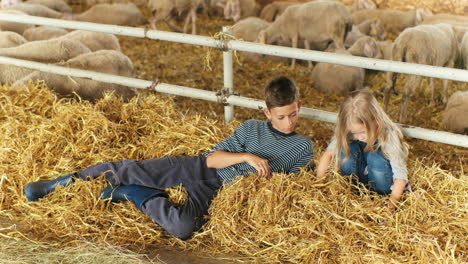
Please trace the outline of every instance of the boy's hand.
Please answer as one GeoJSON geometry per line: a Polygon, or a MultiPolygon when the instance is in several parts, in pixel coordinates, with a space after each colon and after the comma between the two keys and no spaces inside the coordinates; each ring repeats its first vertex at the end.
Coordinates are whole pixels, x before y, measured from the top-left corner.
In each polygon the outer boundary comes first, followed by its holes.
{"type": "Polygon", "coordinates": [[[259,157],[253,154],[249,153],[245,153],[245,162],[246,162],[257,170],[258,175],[264,177],[270,178],[270,167],[268,161],[268,160],[259,157]]]}

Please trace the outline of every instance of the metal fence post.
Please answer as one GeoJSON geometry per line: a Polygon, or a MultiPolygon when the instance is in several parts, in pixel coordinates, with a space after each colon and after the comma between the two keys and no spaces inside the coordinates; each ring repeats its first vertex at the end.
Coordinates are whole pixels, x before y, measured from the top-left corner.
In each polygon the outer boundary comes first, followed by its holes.
{"type": "MultiPolygon", "coordinates": [[[[224,93],[226,96],[230,96],[234,93],[233,86],[233,61],[232,50],[223,50],[223,57],[224,79],[224,93]]],[[[225,116],[225,122],[230,122],[234,120],[234,106],[230,105],[226,105],[224,108],[225,116]]],[[[232,28],[228,26],[224,26],[223,28],[223,32],[230,35],[232,34],[232,28]]]]}

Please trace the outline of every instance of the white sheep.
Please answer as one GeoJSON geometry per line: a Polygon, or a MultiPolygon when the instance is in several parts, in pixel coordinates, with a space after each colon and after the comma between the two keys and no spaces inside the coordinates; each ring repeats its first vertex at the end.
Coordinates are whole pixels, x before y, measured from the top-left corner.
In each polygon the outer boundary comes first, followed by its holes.
{"type": "Polygon", "coordinates": [[[226,5],[227,1],[228,0],[206,0],[209,1],[208,6],[208,13],[211,15],[218,15],[220,16],[224,15],[224,9],[226,5]]]}
{"type": "Polygon", "coordinates": [[[80,30],[75,30],[64,35],[58,38],[65,39],[70,39],[74,40],[79,41],[87,47],[92,51],[96,51],[105,49],[108,50],[112,50],[121,51],[121,47],[118,39],[115,35],[111,34],[90,31],[80,30]]]}
{"type": "MultiPolygon", "coordinates": [[[[346,96],[349,92],[360,89],[363,89],[365,76],[365,70],[362,68],[321,62],[316,64],[311,74],[311,78],[313,83],[313,87],[318,90],[326,93],[339,95],[342,96],[346,96]]],[[[364,37],[358,41],[348,50],[341,48],[336,48],[333,52],[340,54],[345,54],[357,56],[363,56],[375,58],[380,58],[381,54],[378,49],[374,39],[370,37],[364,37]]],[[[327,52],[333,50],[333,48],[328,48],[327,52]]]]}
{"type": "Polygon", "coordinates": [[[468,134],[468,91],[458,91],[451,95],[449,99],[444,113],[442,122],[445,128],[456,133],[468,134]]]}
{"type": "MultiPolygon", "coordinates": [[[[30,24],[19,23],[6,21],[0,21],[0,30],[5,31],[10,31],[15,32],[22,35],[25,30],[29,28],[34,27],[34,25],[30,24]]],[[[21,11],[10,9],[0,9],[0,15],[3,14],[25,15],[27,15],[27,14],[21,11]]]]}
{"type": "MultiPolygon", "coordinates": [[[[298,5],[289,6],[281,16],[265,29],[260,32],[258,38],[258,42],[271,44],[277,41],[291,41],[292,47],[297,48],[300,39],[303,42],[306,49],[325,50],[332,41],[339,48],[344,48],[344,41],[346,33],[351,30],[352,24],[352,17],[347,7],[343,4],[339,2],[329,1],[316,1],[298,5]]],[[[292,59],[291,67],[295,67],[295,59],[292,59]]],[[[311,61],[308,66],[311,67],[311,61]]]]}
{"type": "Polygon", "coordinates": [[[377,41],[377,44],[381,51],[383,56],[383,59],[388,60],[392,60],[392,52],[394,43],[390,41],[377,41]]]}
{"type": "Polygon", "coordinates": [[[20,0],[1,0],[0,5],[0,6],[3,10],[3,8],[9,8],[7,7],[23,2],[20,0]]]}
{"type": "Polygon", "coordinates": [[[354,12],[359,10],[368,9],[377,9],[377,5],[371,0],[355,0],[351,8],[351,12],[354,12]]]}
{"type": "Polygon", "coordinates": [[[380,59],[384,58],[384,55],[382,50],[377,41],[373,38],[369,36],[364,36],[356,41],[347,51],[352,55],[355,56],[374,58],[380,59]]]}
{"type": "Polygon", "coordinates": [[[109,4],[98,4],[92,7],[86,11],[82,13],[78,14],[66,14],[63,18],[72,20],[89,22],[105,24],[122,25],[135,26],[142,25],[148,22],[136,5],[132,3],[117,3],[109,4]]]}
{"type": "Polygon", "coordinates": [[[68,60],[69,59],[90,51],[91,50],[79,41],[70,39],[51,39],[49,40],[45,40],[28,42],[17,47],[5,48],[0,48],[0,56],[5,56],[19,59],[30,60],[45,63],[55,63],[68,60]]]}
{"type": "Polygon", "coordinates": [[[438,14],[436,14],[432,16],[428,17],[427,17],[419,24],[433,24],[444,23],[449,24],[455,26],[468,26],[468,17],[466,16],[457,15],[442,13],[438,14]]]}
{"type": "MultiPolygon", "coordinates": [[[[272,24],[260,18],[256,17],[248,17],[240,20],[232,26],[232,32],[233,36],[240,40],[252,42],[255,42],[257,38],[259,32],[272,24]]],[[[261,54],[253,53],[248,53],[244,53],[248,59],[256,61],[266,59],[278,62],[287,62],[288,60],[287,58],[274,56],[266,56],[261,54]]],[[[274,44],[285,46],[290,46],[290,43],[276,43],[274,44]]]]}
{"type": "Polygon", "coordinates": [[[464,68],[468,70],[468,32],[466,33],[465,33],[462,39],[460,46],[460,52],[462,60],[462,61],[464,68]]]}
{"type": "Polygon", "coordinates": [[[443,13],[441,14],[436,14],[423,20],[420,24],[427,24],[431,25],[436,24],[443,23],[452,25],[454,30],[457,35],[457,38],[460,43],[462,39],[464,34],[468,31],[468,17],[464,16],[448,14],[443,13]]]}
{"type": "Polygon", "coordinates": [[[275,21],[277,17],[278,17],[285,11],[288,6],[294,5],[301,4],[301,2],[285,1],[276,1],[267,5],[261,10],[260,14],[260,18],[261,18],[269,22],[271,22],[275,21]]]}
{"type": "Polygon", "coordinates": [[[66,34],[69,32],[66,30],[61,28],[46,26],[39,26],[41,27],[36,27],[30,28],[24,31],[23,36],[29,41],[45,40],[61,36],[66,34]]]}
{"type": "Polygon", "coordinates": [[[353,25],[351,30],[346,36],[344,44],[347,48],[351,46],[360,38],[366,36],[371,36],[382,40],[386,39],[387,34],[383,27],[382,27],[379,19],[368,19],[357,25],[353,25]]]}
{"type": "Polygon", "coordinates": [[[371,19],[379,19],[386,32],[393,34],[398,34],[406,28],[415,26],[428,17],[432,15],[432,12],[428,10],[420,8],[416,8],[408,11],[403,11],[388,9],[366,9],[353,12],[353,20],[355,24],[359,24],[366,20],[371,19]]]}
{"type": "MultiPolygon", "coordinates": [[[[30,81],[39,80],[44,80],[50,89],[64,96],[73,96],[75,93],[85,100],[94,101],[98,99],[103,98],[106,93],[113,92],[127,102],[136,95],[136,89],[129,87],[115,84],[105,83],[83,78],[78,78],[38,71],[34,71],[16,82],[12,86],[18,87],[30,81]]],[[[71,59],[66,62],[58,65],[72,68],[83,69],[105,73],[129,77],[134,77],[134,67],[130,59],[120,52],[113,50],[102,50],[94,52],[86,53],[71,59]]]]}
{"type": "Polygon", "coordinates": [[[28,0],[24,2],[30,4],[38,4],[46,6],[49,8],[58,12],[65,13],[72,13],[72,8],[63,0],[28,0]]]}
{"type": "MultiPolygon", "coordinates": [[[[392,55],[392,60],[414,63],[448,67],[454,67],[457,54],[458,45],[455,34],[451,26],[447,24],[438,24],[436,25],[419,25],[415,27],[405,29],[395,40],[392,55]]],[[[403,123],[406,119],[409,98],[415,89],[419,86],[421,79],[421,75],[409,75],[403,90],[403,100],[401,108],[399,121],[403,123]]],[[[385,89],[384,102],[384,108],[387,109],[389,99],[390,91],[394,89],[397,74],[390,71],[387,75],[387,85],[385,89]]],[[[430,85],[432,90],[431,103],[434,103],[434,98],[435,82],[434,78],[430,78],[430,85]]],[[[443,101],[447,102],[447,92],[448,80],[444,79],[443,84],[444,88],[443,101]]]]}
{"type": "Polygon", "coordinates": [[[9,31],[0,31],[0,48],[6,48],[15,47],[23,44],[27,42],[27,41],[24,37],[19,34],[15,32],[9,31]]]}
{"type": "Polygon", "coordinates": [[[252,16],[258,16],[258,15],[260,11],[260,7],[255,0],[228,0],[225,6],[224,11],[224,16],[226,20],[230,20],[231,19],[236,22],[240,20],[242,18],[244,18],[252,16]]]}
{"type": "Polygon", "coordinates": [[[161,21],[164,21],[168,26],[177,31],[186,33],[188,30],[188,25],[191,20],[192,24],[192,34],[196,34],[196,24],[197,16],[196,12],[199,7],[203,7],[205,4],[204,0],[149,0],[148,6],[151,11],[153,16],[150,20],[153,29],[157,29],[156,24],[161,21]],[[176,15],[180,15],[184,13],[188,13],[185,19],[184,28],[180,29],[173,21],[176,15]]]}
{"type": "Polygon", "coordinates": [[[7,8],[8,9],[21,11],[27,14],[32,16],[36,16],[52,18],[60,18],[64,15],[62,14],[64,13],[58,12],[46,6],[39,4],[22,3],[18,3],[7,8]]]}

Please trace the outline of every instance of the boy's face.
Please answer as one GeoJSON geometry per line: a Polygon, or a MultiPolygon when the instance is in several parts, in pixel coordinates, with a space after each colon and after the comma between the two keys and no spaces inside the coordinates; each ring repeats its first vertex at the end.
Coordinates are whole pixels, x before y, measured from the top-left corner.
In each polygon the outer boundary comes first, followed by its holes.
{"type": "Polygon", "coordinates": [[[273,107],[272,109],[264,108],[264,112],[267,117],[271,121],[273,128],[283,133],[288,134],[294,132],[298,120],[301,103],[302,102],[298,101],[285,106],[277,107],[273,107]]]}

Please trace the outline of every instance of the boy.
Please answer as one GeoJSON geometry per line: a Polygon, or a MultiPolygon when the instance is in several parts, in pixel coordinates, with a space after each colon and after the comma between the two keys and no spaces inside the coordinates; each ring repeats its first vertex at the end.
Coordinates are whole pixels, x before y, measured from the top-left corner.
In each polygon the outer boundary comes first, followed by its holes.
{"type": "Polygon", "coordinates": [[[294,132],[301,104],[298,91],[293,81],[286,77],[280,77],[271,81],[265,89],[266,102],[267,108],[263,111],[270,121],[249,120],[245,122],[229,137],[215,146],[213,150],[201,156],[171,156],[141,161],[127,160],[97,164],[82,171],[70,174],[53,180],[28,183],[25,188],[26,197],[30,201],[36,201],[54,190],[59,185],[64,186],[73,183],[75,178],[99,177],[103,173],[110,183],[102,192],[101,198],[116,202],[129,200],[171,234],[184,240],[188,238],[206,222],[204,215],[207,215],[210,204],[223,184],[228,184],[239,176],[249,176],[252,172],[264,177],[270,177],[272,172],[296,173],[313,159],[313,145],[310,140],[294,132]],[[187,190],[188,196],[186,205],[176,206],[167,199],[168,194],[160,189],[172,187],[182,184],[187,190]]]}

